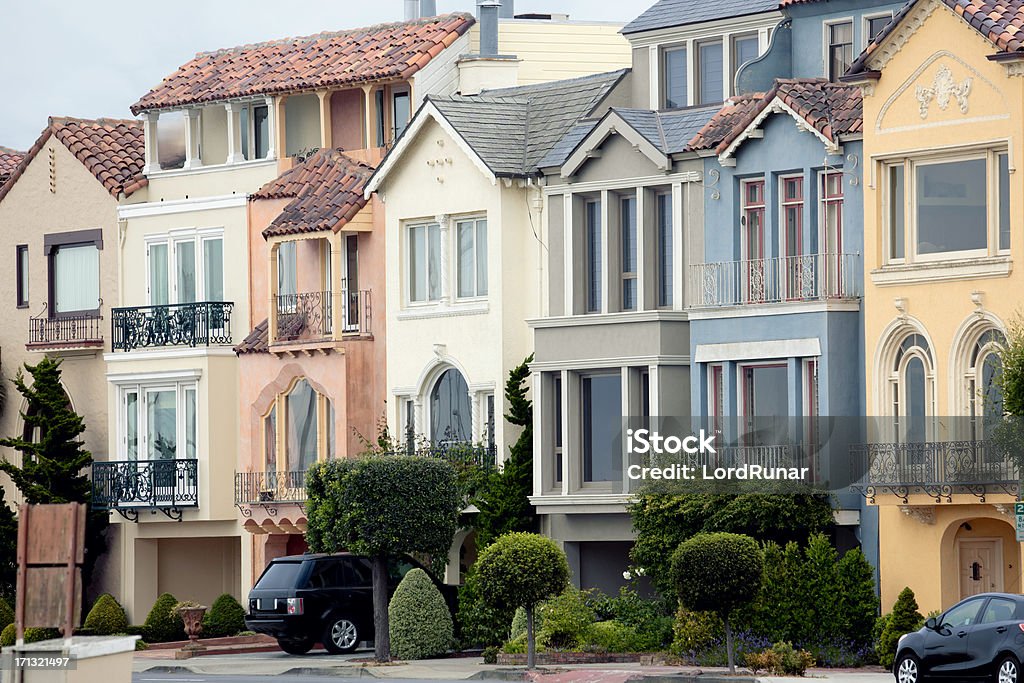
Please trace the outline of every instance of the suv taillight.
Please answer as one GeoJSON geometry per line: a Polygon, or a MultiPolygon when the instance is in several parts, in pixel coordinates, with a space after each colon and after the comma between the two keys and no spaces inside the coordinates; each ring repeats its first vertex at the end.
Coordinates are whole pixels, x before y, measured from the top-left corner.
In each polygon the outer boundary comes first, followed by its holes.
{"type": "Polygon", "coordinates": [[[292,615],[302,615],[304,612],[304,605],[303,598],[287,598],[287,614],[292,615]]]}

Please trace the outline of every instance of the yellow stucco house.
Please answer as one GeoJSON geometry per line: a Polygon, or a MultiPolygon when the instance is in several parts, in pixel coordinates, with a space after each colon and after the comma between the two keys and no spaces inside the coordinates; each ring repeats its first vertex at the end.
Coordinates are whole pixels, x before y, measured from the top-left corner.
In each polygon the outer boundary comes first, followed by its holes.
{"type": "Polygon", "coordinates": [[[1022,150],[1022,101],[1024,97],[1024,47],[1016,35],[1024,13],[1019,4],[955,0],[920,0],[909,4],[853,65],[843,80],[861,85],[864,96],[865,346],[870,444],[859,453],[864,494],[879,508],[879,567],[883,608],[889,609],[904,585],[914,589],[922,612],[947,607],[963,597],[986,591],[1021,592],[1022,546],[1015,540],[1012,504],[1019,495],[1018,470],[995,452],[988,425],[1001,411],[1001,395],[994,380],[999,368],[997,348],[1020,305],[1024,274],[1014,261],[1024,255],[1024,178],[1017,168],[1022,150]]]}

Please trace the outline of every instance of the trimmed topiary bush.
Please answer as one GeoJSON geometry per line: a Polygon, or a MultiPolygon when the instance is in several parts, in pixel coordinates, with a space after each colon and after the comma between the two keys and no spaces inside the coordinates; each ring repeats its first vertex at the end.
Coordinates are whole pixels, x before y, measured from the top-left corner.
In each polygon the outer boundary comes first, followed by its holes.
{"type": "Polygon", "coordinates": [[[0,647],[10,647],[14,645],[16,641],[16,631],[15,624],[11,623],[4,627],[0,635],[0,647]]]}
{"type": "MultiPolygon", "coordinates": [[[[50,628],[26,628],[24,634],[24,642],[30,643],[53,639],[61,637],[61,633],[58,629],[50,628]]],[[[0,647],[10,647],[14,645],[16,641],[16,632],[15,625],[13,623],[6,625],[0,634],[0,647]]]]}
{"type": "Polygon", "coordinates": [[[232,595],[225,593],[218,597],[204,616],[203,621],[202,636],[205,638],[226,637],[234,636],[245,629],[245,610],[242,606],[232,595]]]}
{"type": "Polygon", "coordinates": [[[876,644],[876,652],[880,663],[883,667],[891,668],[895,660],[897,646],[900,636],[918,630],[922,625],[924,620],[919,610],[914,593],[909,587],[905,587],[899,595],[891,613],[885,617],[881,633],[876,644]]]}
{"type": "Polygon", "coordinates": [[[424,570],[416,568],[408,572],[399,584],[389,604],[389,621],[391,652],[394,657],[405,660],[425,659],[446,653],[454,644],[454,627],[451,615],[443,596],[424,570]]]}
{"type": "Polygon", "coordinates": [[[87,615],[83,627],[92,635],[102,636],[125,633],[129,625],[125,611],[113,596],[109,594],[103,594],[96,601],[87,615]]]}
{"type": "Polygon", "coordinates": [[[180,616],[173,615],[172,610],[179,602],[173,595],[166,593],[159,596],[149,613],[143,625],[143,638],[149,643],[173,642],[186,639],[183,622],[180,616]]]}

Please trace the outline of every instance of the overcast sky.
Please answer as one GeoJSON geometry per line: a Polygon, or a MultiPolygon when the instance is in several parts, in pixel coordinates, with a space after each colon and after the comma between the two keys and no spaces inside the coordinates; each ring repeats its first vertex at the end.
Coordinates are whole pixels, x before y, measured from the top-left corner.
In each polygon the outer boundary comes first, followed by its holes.
{"type": "MultiPolygon", "coordinates": [[[[25,150],[33,143],[50,115],[130,118],[129,106],[197,52],[272,39],[362,26],[403,19],[404,0],[203,0],[199,2],[129,2],[106,0],[0,0],[0,24],[4,25],[4,62],[0,69],[0,92],[6,93],[5,106],[0,107],[0,145],[25,150]]],[[[655,0],[516,0],[516,12],[562,12],[574,18],[626,22],[653,4],[655,0]]],[[[438,12],[473,11],[475,0],[437,0],[438,12]]]]}

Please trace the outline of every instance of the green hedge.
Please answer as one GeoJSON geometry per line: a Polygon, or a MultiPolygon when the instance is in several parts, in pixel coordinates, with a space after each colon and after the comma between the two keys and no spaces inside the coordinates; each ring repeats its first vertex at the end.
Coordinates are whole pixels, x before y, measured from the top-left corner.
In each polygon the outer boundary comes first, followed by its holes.
{"type": "MultiPolygon", "coordinates": [[[[61,631],[51,628],[26,628],[24,634],[24,640],[27,644],[61,637],[61,631]]],[[[16,641],[16,631],[15,624],[11,623],[6,626],[0,633],[0,647],[10,647],[14,645],[16,641]]]]}
{"type": "Polygon", "coordinates": [[[171,614],[172,610],[178,601],[174,596],[168,593],[160,595],[150,611],[143,625],[143,638],[149,643],[171,642],[185,640],[184,626],[181,617],[171,614]]]}
{"type": "Polygon", "coordinates": [[[245,610],[239,602],[230,594],[222,594],[214,602],[203,618],[203,626],[201,634],[203,638],[228,637],[233,636],[245,630],[245,610]]]}
{"type": "Polygon", "coordinates": [[[103,636],[121,633],[126,633],[129,625],[125,611],[113,596],[109,594],[103,594],[96,601],[87,615],[82,628],[92,635],[103,636]]]}
{"type": "Polygon", "coordinates": [[[0,597],[0,629],[6,628],[9,625],[13,624],[15,619],[14,611],[6,599],[0,597]]]}
{"type": "Polygon", "coordinates": [[[446,653],[454,645],[454,627],[451,615],[443,596],[423,569],[416,568],[407,573],[398,586],[389,604],[389,630],[392,655],[399,659],[407,660],[426,659],[446,653]]]}

